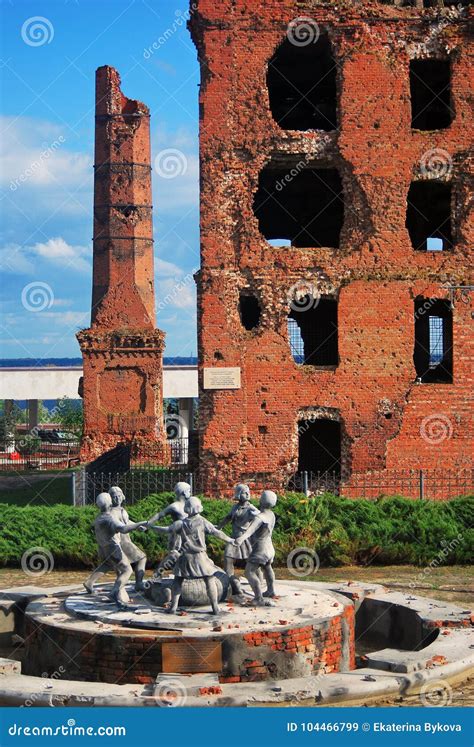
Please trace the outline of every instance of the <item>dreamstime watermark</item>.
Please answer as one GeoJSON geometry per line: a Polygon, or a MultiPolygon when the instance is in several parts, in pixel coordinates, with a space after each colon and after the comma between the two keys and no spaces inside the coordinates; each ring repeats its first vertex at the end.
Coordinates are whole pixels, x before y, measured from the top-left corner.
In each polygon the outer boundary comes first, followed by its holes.
{"type": "Polygon", "coordinates": [[[146,60],[150,59],[154,53],[162,47],[189,19],[192,11],[196,10],[197,4],[193,2],[187,11],[175,10],[175,18],[172,24],[148,47],[143,50],[143,58],[146,60]]]}
{"type": "Polygon", "coordinates": [[[420,427],[420,434],[424,441],[432,445],[437,445],[452,437],[453,429],[452,422],[445,414],[436,413],[426,417],[422,421],[420,427]]]}
{"type": "MultiPolygon", "coordinates": [[[[435,297],[431,297],[424,299],[422,304],[416,309],[414,316],[415,320],[419,319],[427,313],[440,299],[435,297]]],[[[450,283],[445,283],[440,286],[446,290],[450,289],[450,283]]]]}
{"type": "MultiPolygon", "coordinates": [[[[16,442],[20,448],[27,447],[28,443],[28,437],[39,438],[39,433],[42,429],[42,425],[38,424],[29,430],[20,440],[16,442]]],[[[63,409],[66,405],[67,399],[60,399],[57,404],[53,409],[49,411],[49,420],[54,423],[57,416],[60,415],[63,409]]]]}
{"type": "Polygon", "coordinates": [[[193,273],[187,273],[183,279],[177,281],[173,287],[160,302],[158,305],[157,310],[160,311],[164,310],[167,306],[171,304],[178,298],[180,293],[195,281],[194,280],[193,273]]]}
{"type": "Polygon", "coordinates": [[[420,690],[420,701],[424,707],[442,707],[451,705],[453,698],[453,690],[450,684],[441,679],[425,683],[420,690]]]}
{"type": "Polygon", "coordinates": [[[275,189],[280,192],[289,184],[293,181],[293,179],[301,173],[307,166],[311,156],[307,155],[299,161],[282,177],[275,182],[275,189]]]}
{"type": "MultiPolygon", "coordinates": [[[[50,674],[43,672],[40,676],[44,679],[57,680],[62,678],[66,673],[66,669],[62,665],[57,668],[59,669],[50,674]]],[[[27,700],[19,707],[32,707],[40,700],[44,697],[44,693],[36,692],[31,694],[27,700]]],[[[48,686],[45,682],[45,687],[49,687],[48,686]]]]}
{"type": "Polygon", "coordinates": [[[287,300],[292,311],[300,312],[304,312],[317,307],[319,303],[321,295],[315,284],[308,280],[304,279],[300,279],[290,287],[290,288],[287,292],[287,300]]]}
{"type": "Polygon", "coordinates": [[[22,39],[28,46],[37,47],[52,43],[54,36],[54,27],[50,20],[42,16],[34,16],[25,20],[21,29],[21,35],[22,39]]]}
{"type": "Polygon", "coordinates": [[[188,165],[187,159],[183,152],[177,149],[170,148],[160,151],[156,157],[154,163],[157,174],[164,179],[172,179],[176,177],[184,175],[186,173],[188,165]]]}
{"type": "Polygon", "coordinates": [[[154,692],[154,697],[160,707],[179,707],[185,705],[187,698],[187,691],[185,686],[179,678],[171,678],[162,680],[156,685],[154,692]]]}
{"type": "Polygon", "coordinates": [[[313,549],[306,547],[297,547],[288,554],[286,566],[289,571],[294,577],[305,577],[318,572],[320,565],[320,560],[318,555],[313,549]]]}
{"type": "Polygon", "coordinates": [[[287,29],[287,37],[290,43],[296,46],[301,47],[316,43],[320,36],[320,30],[316,21],[312,18],[308,16],[300,16],[289,22],[287,29]]]}
{"type": "Polygon", "coordinates": [[[25,310],[36,313],[43,311],[51,307],[54,301],[54,294],[52,288],[46,282],[40,281],[34,281],[24,286],[21,295],[21,301],[25,310]]]}
{"type": "Polygon", "coordinates": [[[184,432],[188,433],[188,426],[187,422],[183,417],[176,413],[168,413],[165,418],[165,426],[167,438],[169,440],[176,440],[182,438],[184,432]]]}
{"type": "Polygon", "coordinates": [[[39,577],[51,572],[54,567],[54,558],[52,554],[48,549],[39,546],[30,548],[23,553],[21,560],[21,568],[25,574],[34,577],[39,577]]]}
{"type": "Polygon", "coordinates": [[[434,178],[441,178],[450,176],[453,168],[453,161],[451,155],[445,150],[438,148],[434,148],[424,153],[421,158],[420,163],[420,169],[423,176],[434,178]]]}
{"type": "Polygon", "coordinates": [[[43,149],[40,154],[39,158],[32,162],[29,167],[22,172],[17,178],[11,181],[9,187],[11,191],[16,191],[20,185],[28,181],[42,166],[50,157],[66,140],[62,135],[50,144],[46,143],[41,144],[43,149]]]}
{"type": "Polygon", "coordinates": [[[456,537],[449,541],[443,540],[440,543],[442,547],[434,558],[430,562],[428,565],[423,568],[409,584],[409,588],[413,589],[420,585],[432,572],[433,570],[441,565],[444,565],[448,557],[451,555],[455,548],[463,543],[464,537],[459,533],[456,537]]]}

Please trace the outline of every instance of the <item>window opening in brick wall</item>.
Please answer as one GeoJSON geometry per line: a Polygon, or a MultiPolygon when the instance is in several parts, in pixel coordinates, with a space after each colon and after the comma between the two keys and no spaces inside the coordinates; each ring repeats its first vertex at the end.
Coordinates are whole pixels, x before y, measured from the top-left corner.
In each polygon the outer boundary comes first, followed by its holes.
{"type": "Polygon", "coordinates": [[[239,312],[242,324],[246,330],[252,330],[260,325],[261,309],[259,301],[257,297],[248,293],[241,293],[239,299],[239,312]]]}
{"type": "MultiPolygon", "coordinates": [[[[268,65],[267,82],[271,112],[276,121],[283,129],[298,130],[318,129],[328,131],[336,129],[337,121],[336,65],[332,52],[328,35],[319,31],[315,23],[314,27],[308,26],[307,30],[310,43],[298,45],[287,38],[280,44],[268,65]],[[315,38],[320,33],[318,41],[311,41],[310,34],[315,38]]],[[[299,28],[293,29],[296,35],[302,28],[303,21],[299,28]]]]}
{"type": "Polygon", "coordinates": [[[407,199],[406,226],[410,235],[412,245],[415,250],[428,251],[438,251],[452,248],[451,205],[451,183],[430,180],[412,182],[407,199]]]}
{"type": "Polygon", "coordinates": [[[431,299],[418,296],[415,301],[415,337],[414,360],[417,377],[424,383],[451,383],[453,379],[453,329],[452,310],[449,301],[440,299],[431,299]]]}
{"type": "Polygon", "coordinates": [[[288,334],[291,353],[295,362],[300,365],[327,366],[338,366],[338,333],[337,300],[328,298],[313,299],[309,296],[305,296],[298,301],[294,301],[288,317],[288,334]]]}
{"type": "Polygon", "coordinates": [[[330,473],[334,472],[336,476],[340,476],[341,470],[341,424],[337,421],[326,419],[315,419],[311,420],[299,420],[298,425],[298,434],[299,438],[298,449],[298,470],[311,472],[330,473]]]}
{"type": "Polygon", "coordinates": [[[410,62],[410,82],[412,117],[412,128],[424,131],[443,129],[450,125],[454,117],[454,113],[451,103],[451,69],[449,60],[429,59],[417,59],[410,62]]]}
{"type": "Polygon", "coordinates": [[[299,167],[302,161],[286,168],[265,167],[260,173],[259,186],[254,199],[254,213],[258,219],[260,232],[269,240],[285,238],[295,247],[325,247],[338,248],[340,243],[340,235],[344,219],[344,205],[342,181],[337,169],[320,169],[299,167]]]}

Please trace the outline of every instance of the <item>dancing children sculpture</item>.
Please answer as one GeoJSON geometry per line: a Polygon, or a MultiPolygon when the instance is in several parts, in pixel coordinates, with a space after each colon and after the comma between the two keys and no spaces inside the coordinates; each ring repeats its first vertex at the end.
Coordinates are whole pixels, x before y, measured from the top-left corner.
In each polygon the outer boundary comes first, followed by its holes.
{"type": "Polygon", "coordinates": [[[220,610],[218,604],[218,591],[214,575],[218,569],[206,553],[206,535],[210,534],[217,537],[227,543],[235,543],[235,540],[227,535],[202,516],[203,507],[199,497],[189,497],[184,506],[187,518],[177,521],[168,527],[148,526],[154,531],[167,533],[173,536],[181,543],[176,564],[174,568],[174,578],[171,591],[172,598],[168,612],[174,615],[177,611],[184,579],[202,578],[205,582],[207,595],[214,615],[219,614],[220,610]]]}
{"type": "Polygon", "coordinates": [[[185,512],[184,507],[185,502],[191,497],[191,492],[192,492],[190,484],[183,482],[179,482],[174,486],[175,500],[162,510],[149,519],[149,524],[154,524],[158,521],[162,520],[165,516],[171,516],[172,520],[175,521],[179,518],[181,518],[185,512]]]}
{"type": "Polygon", "coordinates": [[[96,503],[101,512],[95,521],[94,526],[97,543],[99,547],[99,557],[101,562],[84,583],[84,586],[89,593],[93,593],[94,586],[100,576],[110,570],[114,570],[117,577],[110,596],[120,606],[126,606],[130,601],[125,587],[132,573],[132,567],[121,545],[121,536],[146,525],[146,522],[130,523],[124,524],[111,515],[112,499],[109,493],[102,493],[97,496],[96,503]]]}
{"type": "MultiPolygon", "coordinates": [[[[191,497],[191,486],[185,482],[179,482],[174,486],[175,500],[164,509],[149,519],[147,526],[149,527],[166,516],[170,516],[173,523],[183,519],[187,516],[184,509],[185,501],[191,497]]],[[[166,531],[168,535],[168,553],[155,570],[153,575],[157,579],[161,579],[164,572],[172,570],[179,556],[179,552],[181,545],[181,538],[172,532],[166,531]]],[[[159,532],[158,526],[155,531],[159,532]]]]}
{"type": "Polygon", "coordinates": [[[246,531],[235,540],[236,544],[241,545],[252,537],[252,549],[247,561],[245,572],[246,577],[252,589],[255,598],[253,603],[259,606],[275,606],[271,600],[275,595],[275,578],[272,566],[275,554],[272,539],[272,535],[275,524],[275,516],[272,510],[277,502],[277,496],[273,491],[265,490],[261,493],[260,504],[260,512],[246,531]],[[263,573],[267,586],[266,592],[262,593],[260,569],[263,573]]]}
{"type": "MultiPolygon", "coordinates": [[[[237,502],[217,526],[220,529],[224,528],[230,521],[232,525],[232,531],[231,535],[235,539],[239,538],[249,527],[254,519],[259,514],[259,510],[250,502],[250,489],[248,485],[244,484],[237,484],[234,490],[234,500],[237,502]]],[[[240,565],[247,560],[252,550],[252,544],[250,539],[244,541],[240,544],[227,544],[224,553],[224,569],[230,580],[232,594],[243,599],[243,595],[238,577],[235,574],[234,566],[240,565]]]]}
{"type": "MultiPolygon", "coordinates": [[[[121,546],[135,573],[135,591],[144,591],[144,586],[143,581],[145,573],[146,563],[147,558],[143,550],[136,545],[128,534],[121,534],[121,546]]],[[[129,523],[129,516],[123,504],[126,499],[121,487],[114,486],[109,489],[109,494],[112,499],[112,505],[111,514],[117,521],[121,522],[125,525],[129,523]]]]}

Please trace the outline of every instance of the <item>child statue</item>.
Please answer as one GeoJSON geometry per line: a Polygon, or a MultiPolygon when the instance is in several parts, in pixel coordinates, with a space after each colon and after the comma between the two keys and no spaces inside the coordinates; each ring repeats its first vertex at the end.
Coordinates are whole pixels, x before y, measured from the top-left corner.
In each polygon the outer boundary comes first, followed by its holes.
{"type": "Polygon", "coordinates": [[[176,564],[174,568],[174,578],[171,591],[171,605],[167,611],[172,614],[176,613],[178,606],[184,579],[202,578],[205,582],[207,594],[211,605],[213,614],[217,615],[220,611],[218,604],[218,591],[214,575],[219,570],[207,555],[206,540],[206,535],[210,534],[217,537],[225,542],[234,544],[235,540],[221,531],[210,522],[201,516],[203,509],[200,499],[196,497],[188,497],[184,507],[187,517],[174,523],[168,527],[148,526],[154,531],[168,533],[181,543],[176,564]]]}
{"type": "MultiPolygon", "coordinates": [[[[136,545],[131,539],[128,533],[121,536],[121,546],[135,573],[135,590],[139,592],[144,590],[143,578],[144,579],[147,558],[143,550],[136,545]]],[[[109,489],[109,494],[112,499],[112,505],[111,514],[117,521],[121,522],[125,525],[129,523],[129,515],[123,505],[126,499],[121,487],[114,486],[109,489]]]]}
{"type": "Polygon", "coordinates": [[[257,606],[275,606],[271,599],[276,596],[274,587],[275,577],[272,565],[275,553],[272,541],[272,535],[275,524],[275,516],[272,510],[277,502],[277,496],[273,491],[265,490],[261,493],[260,504],[260,511],[246,531],[235,540],[238,547],[252,537],[252,549],[248,557],[245,572],[246,577],[251,587],[255,597],[254,602],[257,606]],[[266,592],[262,593],[260,569],[263,573],[267,586],[266,592]]]}
{"type": "MultiPolygon", "coordinates": [[[[249,527],[254,519],[259,514],[259,510],[250,502],[250,489],[248,485],[244,484],[238,484],[234,489],[234,500],[237,502],[217,526],[221,530],[227,523],[231,522],[232,526],[232,537],[235,539],[239,538],[249,527]]],[[[243,599],[243,595],[238,578],[235,574],[234,566],[242,562],[247,560],[252,550],[251,540],[246,540],[239,544],[227,544],[225,548],[224,557],[224,569],[230,579],[232,594],[243,599]]]]}
{"type": "Polygon", "coordinates": [[[161,511],[153,516],[148,523],[153,524],[158,521],[162,520],[166,516],[170,515],[173,521],[177,521],[177,514],[181,519],[184,512],[184,505],[187,499],[191,498],[191,486],[185,482],[179,482],[174,486],[175,500],[161,511]]]}
{"type": "MultiPolygon", "coordinates": [[[[164,509],[152,517],[148,522],[148,527],[158,521],[169,515],[173,523],[185,519],[187,515],[184,509],[185,501],[191,497],[191,486],[185,482],[179,482],[174,486],[175,500],[164,509]]],[[[160,579],[165,571],[172,570],[179,556],[179,552],[181,545],[181,537],[172,532],[165,531],[169,535],[168,546],[168,553],[155,570],[154,575],[155,579],[160,579]]],[[[159,531],[158,526],[155,531],[159,531]]],[[[170,529],[167,526],[166,530],[170,529]]]]}
{"type": "Polygon", "coordinates": [[[112,516],[112,499],[109,493],[102,493],[97,496],[96,503],[101,512],[95,521],[94,525],[96,538],[99,548],[100,565],[96,568],[83,585],[89,593],[93,593],[94,585],[100,576],[110,570],[115,570],[117,577],[111,595],[113,600],[120,606],[126,606],[130,601],[125,587],[132,573],[132,567],[121,545],[121,536],[146,525],[146,522],[130,523],[125,524],[112,516]]]}

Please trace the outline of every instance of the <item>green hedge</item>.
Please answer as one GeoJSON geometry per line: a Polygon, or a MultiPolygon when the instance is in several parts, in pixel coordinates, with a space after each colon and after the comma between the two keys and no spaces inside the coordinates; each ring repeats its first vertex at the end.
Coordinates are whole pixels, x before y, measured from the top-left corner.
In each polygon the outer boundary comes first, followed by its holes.
{"type": "MultiPolygon", "coordinates": [[[[285,565],[288,553],[296,547],[310,547],[318,553],[323,567],[347,564],[406,564],[425,565],[437,559],[440,565],[471,563],[473,558],[474,530],[470,526],[474,510],[474,497],[460,497],[447,502],[419,501],[397,497],[383,498],[374,501],[346,499],[328,494],[312,499],[296,494],[289,494],[280,499],[276,508],[277,522],[274,537],[277,565],[285,565]]],[[[46,547],[53,553],[56,568],[92,567],[96,561],[96,548],[92,524],[97,513],[95,506],[79,508],[63,505],[48,507],[22,507],[0,504],[0,566],[19,566],[23,552],[34,546],[46,547]]],[[[171,497],[171,493],[149,496],[128,509],[133,520],[146,519],[169,502],[171,497]]],[[[152,533],[134,532],[133,538],[145,551],[151,564],[156,564],[165,551],[165,540],[152,533]]],[[[215,524],[230,510],[228,501],[203,499],[205,516],[215,524]]],[[[223,544],[212,537],[209,543],[209,552],[216,562],[222,562],[223,544]]]]}

